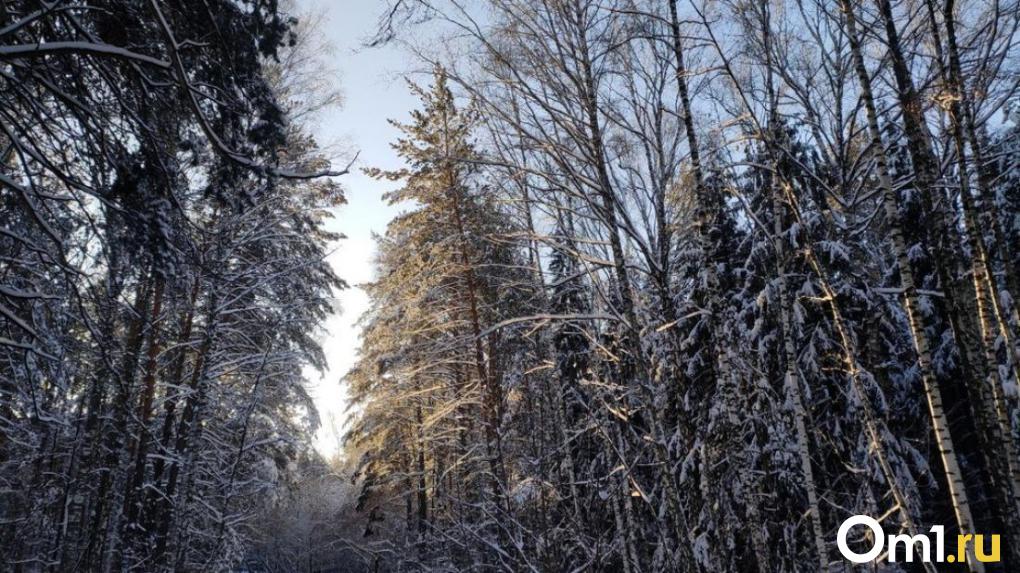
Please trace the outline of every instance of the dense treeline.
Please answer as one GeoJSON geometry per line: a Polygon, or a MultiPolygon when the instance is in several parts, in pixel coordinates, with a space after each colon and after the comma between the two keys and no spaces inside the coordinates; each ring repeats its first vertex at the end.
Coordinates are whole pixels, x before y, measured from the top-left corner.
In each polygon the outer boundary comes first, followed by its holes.
{"type": "Polygon", "coordinates": [[[222,0],[57,2],[5,0],[0,1],[0,570],[13,571],[218,571],[232,568],[260,538],[259,520],[316,459],[308,444],[318,421],[302,380],[302,369],[325,364],[314,335],[343,284],[323,258],[336,235],[325,231],[326,209],[344,201],[340,188],[329,180],[329,161],[296,120],[337,101],[315,72],[314,48],[302,40],[302,29],[274,0],[222,0]]]}
{"type": "Polygon", "coordinates": [[[935,0],[691,0],[489,0],[473,3],[407,0],[393,3],[376,41],[389,42],[411,24],[429,21],[447,40],[418,50],[436,65],[431,87],[416,88],[422,102],[394,146],[407,168],[373,174],[397,183],[389,199],[407,206],[382,236],[359,364],[347,377],[356,404],[346,452],[357,463],[358,515],[366,566],[382,570],[563,571],[827,571],[847,568],[835,546],[836,528],[851,514],[875,515],[889,533],[926,533],[933,524],[946,524],[951,554],[957,533],[1001,533],[1002,564],[984,564],[969,549],[965,569],[1009,571],[1020,567],[1020,459],[1017,455],[1020,303],[1017,249],[1020,169],[1019,8],[1015,1],[935,0]]]}

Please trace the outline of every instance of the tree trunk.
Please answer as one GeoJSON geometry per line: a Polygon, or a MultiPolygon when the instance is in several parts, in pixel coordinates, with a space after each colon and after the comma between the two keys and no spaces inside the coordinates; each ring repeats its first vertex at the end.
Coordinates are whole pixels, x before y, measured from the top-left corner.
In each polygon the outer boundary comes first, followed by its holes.
{"type": "MultiPolygon", "coordinates": [[[[847,20],[847,31],[855,69],[862,92],[870,135],[872,139],[877,171],[882,192],[883,205],[890,228],[890,237],[896,258],[908,321],[917,356],[918,365],[925,388],[935,386],[936,382],[933,372],[929,342],[922,324],[917,289],[902,230],[902,217],[898,209],[894,186],[889,172],[883,139],[878,123],[878,118],[870,81],[864,62],[854,12],[847,0],[841,0],[842,8],[847,20]]],[[[1004,500],[1015,505],[1015,480],[1008,478],[1004,500]]],[[[989,456],[990,463],[995,463],[997,456],[989,456]]],[[[978,406],[979,413],[983,413],[985,409],[978,406]]]]}
{"type": "MultiPolygon", "coordinates": [[[[922,194],[933,193],[936,173],[922,118],[922,108],[905,61],[889,0],[876,0],[885,25],[887,43],[897,86],[897,93],[903,113],[904,126],[912,162],[915,170],[918,189],[922,194]]],[[[969,500],[952,441],[937,384],[929,384],[926,388],[930,414],[958,527],[963,534],[974,534],[974,527],[969,500]]],[[[968,546],[967,563],[971,571],[975,573],[984,571],[983,563],[976,561],[973,546],[968,546]]],[[[949,225],[940,224],[938,231],[943,241],[949,230],[949,225]]],[[[944,219],[944,215],[935,217],[936,222],[944,219]]]]}
{"type": "Polygon", "coordinates": [[[137,413],[138,423],[138,434],[134,437],[131,451],[135,453],[134,468],[124,493],[123,511],[126,517],[123,525],[125,534],[136,527],[142,501],[142,489],[147,461],[148,445],[150,437],[148,427],[150,421],[155,392],[159,356],[161,349],[162,339],[160,329],[160,322],[165,284],[165,279],[161,275],[156,278],[154,299],[151,310],[150,331],[142,384],[142,392],[137,413]]]}

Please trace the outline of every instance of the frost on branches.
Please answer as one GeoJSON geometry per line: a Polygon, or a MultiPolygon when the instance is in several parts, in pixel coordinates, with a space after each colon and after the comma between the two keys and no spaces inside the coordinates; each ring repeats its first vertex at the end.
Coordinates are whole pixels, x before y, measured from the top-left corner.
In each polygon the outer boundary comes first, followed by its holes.
{"type": "MultiPolygon", "coordinates": [[[[369,44],[400,43],[418,58],[409,88],[420,101],[391,144],[403,167],[365,170],[392,189],[385,198],[402,211],[380,235],[357,365],[343,378],[352,400],[341,458],[325,461],[308,445],[318,420],[301,373],[326,361],[315,340],[345,270],[328,266],[327,209],[344,201],[326,153],[308,134],[308,122],[338,97],[323,87],[307,25],[272,0],[105,0],[99,3],[0,1],[0,558],[15,571],[379,571],[832,572],[849,570],[834,544],[839,524],[856,513],[874,516],[888,533],[914,535],[944,524],[952,546],[958,534],[1001,534],[1002,562],[956,564],[973,572],[1020,569],[1020,246],[1019,4],[962,0],[604,0],[396,0],[380,5],[381,25],[369,44]]],[[[882,571],[924,571],[917,561],[876,565],[882,571]]]]}

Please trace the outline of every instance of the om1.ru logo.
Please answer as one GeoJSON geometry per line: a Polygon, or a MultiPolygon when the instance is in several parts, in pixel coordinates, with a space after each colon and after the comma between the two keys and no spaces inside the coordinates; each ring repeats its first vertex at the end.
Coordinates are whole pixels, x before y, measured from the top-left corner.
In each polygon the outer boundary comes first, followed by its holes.
{"type": "Polygon", "coordinates": [[[916,552],[922,562],[948,563],[961,562],[970,559],[980,562],[1000,562],[1000,535],[991,535],[991,550],[986,552],[983,535],[962,534],[957,536],[957,554],[945,555],[945,527],[941,525],[933,526],[930,531],[934,536],[935,555],[932,557],[932,540],[928,535],[920,534],[912,536],[904,534],[885,536],[880,524],[877,520],[865,515],[855,515],[843,522],[837,533],[837,545],[842,555],[848,560],[854,563],[867,563],[876,560],[888,546],[888,562],[896,562],[900,560],[899,550],[903,551],[903,562],[913,562],[916,552]],[[863,553],[857,553],[849,547],[847,539],[851,529],[859,524],[871,529],[872,548],[863,553]]]}

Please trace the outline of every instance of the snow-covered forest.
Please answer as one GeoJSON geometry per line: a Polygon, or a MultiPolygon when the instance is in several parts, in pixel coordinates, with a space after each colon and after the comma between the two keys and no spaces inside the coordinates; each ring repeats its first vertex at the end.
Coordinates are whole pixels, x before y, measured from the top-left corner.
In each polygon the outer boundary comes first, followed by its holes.
{"type": "Polygon", "coordinates": [[[852,570],[836,548],[836,530],[852,514],[872,515],[890,533],[918,534],[943,524],[954,555],[957,534],[1001,534],[1001,563],[981,563],[970,545],[964,564],[881,563],[873,571],[1016,571],[1020,566],[1020,5],[1017,0],[391,0],[379,2],[380,21],[364,46],[401,45],[418,71],[407,84],[420,100],[392,147],[405,166],[384,171],[336,157],[309,135],[317,113],[340,99],[324,82],[308,25],[278,0],[0,0],[0,568],[15,571],[180,571],[831,572],[852,570]],[[403,210],[377,239],[377,266],[357,364],[343,379],[351,398],[342,455],[328,461],[310,445],[319,422],[304,376],[327,362],[317,338],[345,275],[324,260],[339,236],[324,229],[331,210],[344,202],[343,174],[359,167],[392,187],[386,199],[403,210]]]}
{"type": "Polygon", "coordinates": [[[273,0],[120,0],[74,1],[0,0],[0,571],[224,571],[241,561],[270,530],[263,528],[294,485],[328,473],[309,446],[317,415],[306,391],[303,370],[325,361],[314,337],[343,282],[323,258],[335,236],[324,231],[325,209],[343,203],[341,188],[329,176],[342,174],[306,133],[303,120],[337,99],[315,76],[316,63],[302,27],[273,0]]]}

